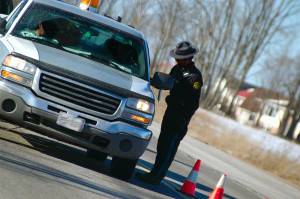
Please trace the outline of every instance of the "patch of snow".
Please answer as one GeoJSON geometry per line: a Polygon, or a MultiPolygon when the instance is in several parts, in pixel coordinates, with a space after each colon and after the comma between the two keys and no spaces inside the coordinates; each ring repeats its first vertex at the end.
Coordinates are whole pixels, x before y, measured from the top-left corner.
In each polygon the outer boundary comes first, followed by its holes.
{"type": "Polygon", "coordinates": [[[291,160],[295,160],[300,162],[300,145],[291,142],[274,135],[268,133],[263,130],[253,128],[239,123],[235,120],[218,115],[212,112],[207,111],[202,109],[197,109],[200,115],[202,111],[215,121],[218,125],[213,126],[217,133],[233,133],[243,135],[251,141],[260,144],[262,149],[274,153],[285,155],[291,160]],[[229,128],[231,131],[222,131],[223,127],[229,128]]]}

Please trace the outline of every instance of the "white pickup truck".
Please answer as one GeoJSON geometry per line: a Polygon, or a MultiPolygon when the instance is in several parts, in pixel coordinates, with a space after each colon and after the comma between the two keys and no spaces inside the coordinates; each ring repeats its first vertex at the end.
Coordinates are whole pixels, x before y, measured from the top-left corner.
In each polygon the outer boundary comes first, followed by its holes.
{"type": "Polygon", "coordinates": [[[146,128],[151,124],[154,113],[154,96],[150,87],[149,64],[149,52],[147,43],[141,33],[133,28],[104,16],[86,11],[82,11],[77,7],[55,0],[23,0],[13,11],[10,15],[0,17],[0,117],[51,137],[86,148],[88,156],[104,161],[108,155],[112,156],[111,172],[115,176],[128,180],[132,175],[138,159],[144,152],[152,136],[152,132],[146,128]]]}

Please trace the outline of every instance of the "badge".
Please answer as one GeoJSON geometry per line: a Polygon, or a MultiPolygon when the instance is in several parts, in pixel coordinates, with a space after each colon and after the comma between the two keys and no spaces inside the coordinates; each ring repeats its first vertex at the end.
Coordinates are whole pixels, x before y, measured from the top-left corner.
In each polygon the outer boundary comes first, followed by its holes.
{"type": "Polygon", "coordinates": [[[193,84],[193,88],[197,90],[200,89],[201,85],[200,82],[194,82],[193,84]]]}

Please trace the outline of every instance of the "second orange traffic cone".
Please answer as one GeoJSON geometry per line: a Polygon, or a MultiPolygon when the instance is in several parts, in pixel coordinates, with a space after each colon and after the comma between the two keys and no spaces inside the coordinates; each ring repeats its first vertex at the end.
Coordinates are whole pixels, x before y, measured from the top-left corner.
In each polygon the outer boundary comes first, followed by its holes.
{"type": "Polygon", "coordinates": [[[193,168],[188,177],[184,182],[183,186],[181,188],[181,192],[190,196],[195,196],[195,191],[197,182],[198,174],[199,170],[200,172],[200,168],[201,160],[197,160],[193,168]]]}
{"type": "Polygon", "coordinates": [[[223,185],[224,187],[225,180],[227,176],[226,174],[223,174],[220,179],[214,190],[211,194],[209,198],[210,199],[222,199],[224,195],[224,190],[223,185]]]}

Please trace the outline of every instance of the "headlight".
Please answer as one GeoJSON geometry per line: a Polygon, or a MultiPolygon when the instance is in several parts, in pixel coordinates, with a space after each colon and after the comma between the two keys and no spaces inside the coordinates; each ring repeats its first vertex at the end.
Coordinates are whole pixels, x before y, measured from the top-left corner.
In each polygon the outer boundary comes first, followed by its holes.
{"type": "Polygon", "coordinates": [[[141,111],[146,113],[153,114],[154,112],[154,104],[145,100],[133,98],[128,98],[126,105],[127,107],[141,111]]]}
{"type": "Polygon", "coordinates": [[[2,64],[1,71],[1,77],[8,79],[26,86],[31,87],[36,69],[36,68],[37,67],[23,59],[16,57],[12,55],[8,55],[2,64]]]}
{"type": "Polygon", "coordinates": [[[12,55],[8,55],[5,59],[3,63],[3,65],[8,67],[16,69],[20,71],[34,75],[36,70],[36,67],[32,64],[28,62],[23,59],[16,57],[12,55]]]}

